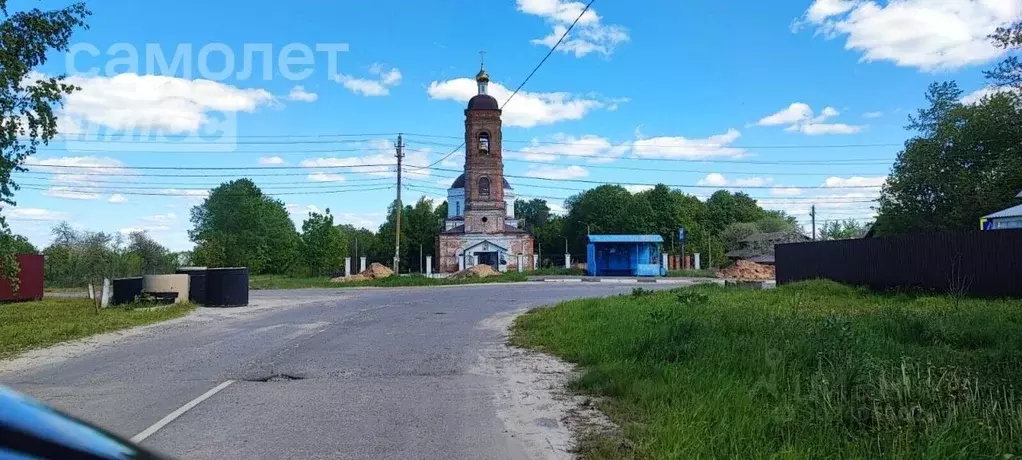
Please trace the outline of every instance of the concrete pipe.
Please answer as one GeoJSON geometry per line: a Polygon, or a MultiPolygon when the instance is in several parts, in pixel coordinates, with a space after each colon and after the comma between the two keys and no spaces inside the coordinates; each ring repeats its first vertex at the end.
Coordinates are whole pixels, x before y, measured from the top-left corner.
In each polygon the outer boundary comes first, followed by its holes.
{"type": "Polygon", "coordinates": [[[148,275],[143,277],[143,293],[148,294],[178,294],[174,303],[183,303],[189,301],[189,275],[185,274],[175,274],[173,275],[148,275]]]}

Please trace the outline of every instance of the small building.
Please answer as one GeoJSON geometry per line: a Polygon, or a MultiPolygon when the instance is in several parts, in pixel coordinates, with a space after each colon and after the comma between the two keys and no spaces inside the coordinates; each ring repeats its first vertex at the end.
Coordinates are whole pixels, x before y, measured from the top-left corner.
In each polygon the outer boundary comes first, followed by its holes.
{"type": "MultiPolygon", "coordinates": [[[[1022,205],[1018,205],[988,215],[981,218],[981,230],[992,230],[1015,229],[1022,228],[1022,205]]],[[[1022,199],[1022,191],[1016,196],[1022,199]]]]}
{"type": "Polygon", "coordinates": [[[757,233],[749,236],[739,241],[739,247],[726,253],[726,257],[733,262],[740,260],[744,260],[761,264],[773,265],[775,263],[774,250],[775,245],[781,244],[806,242],[810,239],[796,229],[784,231],[768,233],[757,233]]]}
{"type": "Polygon", "coordinates": [[[662,246],[665,240],[659,235],[589,235],[587,251],[587,271],[590,276],[666,276],[666,268],[662,263],[662,246]]]}

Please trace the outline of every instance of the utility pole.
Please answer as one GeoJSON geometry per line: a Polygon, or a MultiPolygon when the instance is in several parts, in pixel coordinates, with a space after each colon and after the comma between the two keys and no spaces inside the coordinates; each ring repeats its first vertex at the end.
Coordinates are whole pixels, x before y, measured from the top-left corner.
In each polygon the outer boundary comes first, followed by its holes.
{"type": "Polygon", "coordinates": [[[404,146],[402,135],[399,133],[398,139],[395,145],[396,149],[397,167],[397,185],[396,208],[396,231],[395,236],[396,240],[393,264],[393,270],[395,274],[399,274],[400,251],[401,229],[401,216],[403,208],[401,196],[402,188],[402,162],[404,154],[403,151],[404,146]]]}
{"type": "Polygon", "coordinates": [[[817,238],[816,233],[816,214],[815,205],[812,205],[810,214],[812,221],[812,241],[816,241],[817,238]]]}
{"type": "Polygon", "coordinates": [[[423,250],[423,246],[420,242],[420,258],[419,256],[420,273],[425,273],[424,266],[423,250]]]}

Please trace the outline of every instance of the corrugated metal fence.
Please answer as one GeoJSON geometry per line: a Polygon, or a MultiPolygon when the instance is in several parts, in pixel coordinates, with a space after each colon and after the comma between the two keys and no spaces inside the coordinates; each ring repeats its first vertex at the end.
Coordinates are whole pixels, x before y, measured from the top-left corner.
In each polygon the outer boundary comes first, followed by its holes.
{"type": "Polygon", "coordinates": [[[852,285],[866,286],[878,290],[917,290],[962,293],[983,296],[1022,296],[1022,230],[999,230],[949,233],[915,234],[876,238],[776,245],[776,280],[780,284],[812,279],[828,279],[852,285]]]}

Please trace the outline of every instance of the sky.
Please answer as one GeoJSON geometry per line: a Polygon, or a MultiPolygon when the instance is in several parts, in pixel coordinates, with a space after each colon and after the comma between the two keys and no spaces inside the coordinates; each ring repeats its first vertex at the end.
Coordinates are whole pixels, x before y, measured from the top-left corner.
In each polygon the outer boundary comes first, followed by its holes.
{"type": "MultiPolygon", "coordinates": [[[[399,132],[406,144],[405,203],[425,196],[439,203],[463,166],[464,107],[475,89],[482,51],[492,81],[489,92],[503,104],[581,13],[586,4],[564,0],[436,1],[202,1],[149,2],[108,0],[90,2],[89,29],[75,32],[71,54],[54,54],[34,75],[65,75],[80,88],[59,111],[61,136],[29,159],[29,173],[17,174],[16,206],[4,210],[13,229],[41,247],[49,244],[51,226],[65,220],[80,229],[118,233],[144,229],[173,250],[189,250],[190,211],[220,182],[247,176],[286,205],[298,227],[309,212],[330,209],[338,222],[376,229],[394,197],[394,145],[399,132]]],[[[802,0],[707,2],[648,1],[636,2],[597,1],[503,111],[505,174],[520,198],[546,198],[555,211],[563,211],[563,198],[604,183],[619,183],[636,192],[661,182],[703,198],[720,188],[749,193],[766,208],[784,210],[807,225],[810,206],[816,204],[818,221],[871,218],[873,202],[898,151],[913,133],[904,130],[908,115],[925,105],[925,91],[930,82],[956,79],[971,101],[987,89],[981,72],[1006,55],[985,38],[997,27],[1022,19],[1022,4],[1012,0],[802,0]]],[[[39,8],[60,8],[69,2],[41,0],[39,8]]]]}

